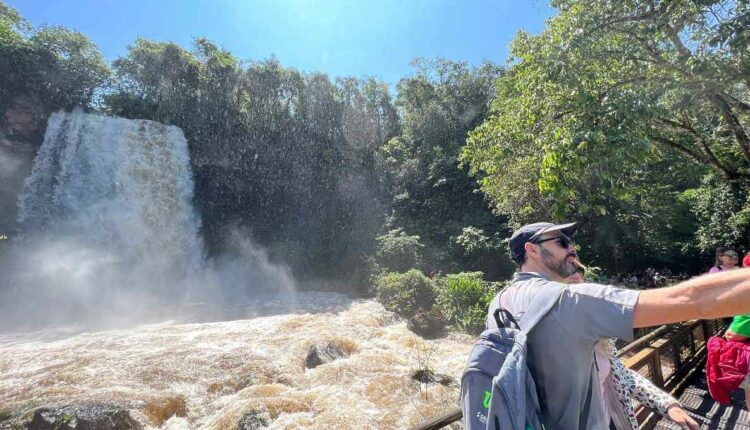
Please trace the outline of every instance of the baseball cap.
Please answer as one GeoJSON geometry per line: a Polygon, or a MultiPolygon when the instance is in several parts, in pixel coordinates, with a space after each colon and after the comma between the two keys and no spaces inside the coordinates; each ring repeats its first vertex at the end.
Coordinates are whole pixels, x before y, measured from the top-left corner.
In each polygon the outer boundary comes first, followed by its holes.
{"type": "Polygon", "coordinates": [[[559,231],[568,236],[574,234],[576,230],[576,223],[555,224],[548,222],[539,222],[525,225],[514,231],[509,241],[511,257],[516,263],[520,264],[524,261],[525,251],[524,246],[526,242],[532,242],[544,234],[552,232],[559,231]]]}

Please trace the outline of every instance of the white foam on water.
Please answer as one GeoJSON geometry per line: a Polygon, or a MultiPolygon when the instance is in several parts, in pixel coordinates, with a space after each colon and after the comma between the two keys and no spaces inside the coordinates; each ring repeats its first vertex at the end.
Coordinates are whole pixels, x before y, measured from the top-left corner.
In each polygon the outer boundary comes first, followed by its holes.
{"type": "Polygon", "coordinates": [[[387,429],[408,428],[458,404],[460,374],[473,339],[467,335],[452,334],[438,340],[425,340],[408,331],[406,325],[373,301],[353,301],[339,296],[340,307],[331,308],[331,293],[301,293],[297,300],[307,308],[278,309],[279,314],[232,321],[201,323],[181,323],[144,325],[134,329],[81,333],[56,333],[45,340],[40,334],[0,336],[0,404],[12,409],[33,409],[40,406],[72,403],[112,401],[129,408],[133,416],[145,425],[161,429],[234,429],[242,415],[253,410],[263,411],[271,420],[270,428],[343,428],[387,429]],[[332,341],[352,350],[350,356],[312,369],[305,369],[304,362],[309,346],[324,341],[332,341]],[[146,404],[161,404],[181,396],[186,401],[187,415],[159,423],[150,422],[146,404]],[[454,378],[453,385],[420,384],[409,378],[414,371],[425,367],[454,378]]]}

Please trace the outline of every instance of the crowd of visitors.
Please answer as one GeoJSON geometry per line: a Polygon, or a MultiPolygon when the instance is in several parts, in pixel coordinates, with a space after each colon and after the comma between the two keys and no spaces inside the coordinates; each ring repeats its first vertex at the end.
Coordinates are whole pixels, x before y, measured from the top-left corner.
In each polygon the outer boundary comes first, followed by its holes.
{"type": "Polygon", "coordinates": [[[636,271],[618,275],[609,280],[609,283],[629,288],[640,289],[647,289],[660,287],[669,285],[676,282],[686,279],[688,276],[684,274],[674,274],[667,266],[659,270],[651,267],[644,270],[636,271]]]}

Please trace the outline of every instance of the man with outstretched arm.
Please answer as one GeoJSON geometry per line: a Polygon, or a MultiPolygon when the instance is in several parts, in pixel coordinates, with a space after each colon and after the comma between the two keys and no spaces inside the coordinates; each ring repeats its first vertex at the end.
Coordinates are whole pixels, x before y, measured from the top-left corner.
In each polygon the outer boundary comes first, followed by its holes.
{"type": "MultiPolygon", "coordinates": [[[[606,400],[612,393],[603,392],[598,380],[594,349],[597,342],[609,338],[632,339],[633,328],[654,326],[696,319],[709,319],[750,313],[750,269],[741,269],[694,278],[671,287],[639,291],[592,283],[568,285],[555,306],[534,329],[528,339],[528,365],[534,377],[540,399],[542,420],[546,430],[591,429],[624,428],[617,410],[610,409],[606,400]]],[[[511,256],[519,266],[511,285],[497,295],[490,306],[487,321],[488,328],[497,327],[493,315],[498,306],[506,309],[519,320],[532,302],[537,292],[553,283],[564,283],[565,278],[576,272],[576,250],[571,237],[576,228],[575,224],[534,223],[522,227],[514,232],[509,242],[511,256]]],[[[683,423],[683,428],[690,429],[693,423],[683,423]]]]}

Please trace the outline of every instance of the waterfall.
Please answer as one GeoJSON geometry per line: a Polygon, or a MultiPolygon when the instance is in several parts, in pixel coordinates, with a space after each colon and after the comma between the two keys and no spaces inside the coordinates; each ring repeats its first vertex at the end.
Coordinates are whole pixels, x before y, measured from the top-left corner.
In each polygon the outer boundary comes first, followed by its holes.
{"type": "Polygon", "coordinates": [[[89,114],[78,111],[56,113],[50,117],[46,134],[19,200],[20,246],[25,248],[28,271],[18,283],[26,285],[42,285],[47,289],[75,289],[79,296],[106,296],[105,290],[141,292],[150,296],[172,296],[181,289],[180,280],[201,269],[203,249],[199,234],[200,222],[192,207],[193,185],[186,139],[179,128],[145,120],[133,120],[89,114]]]}

